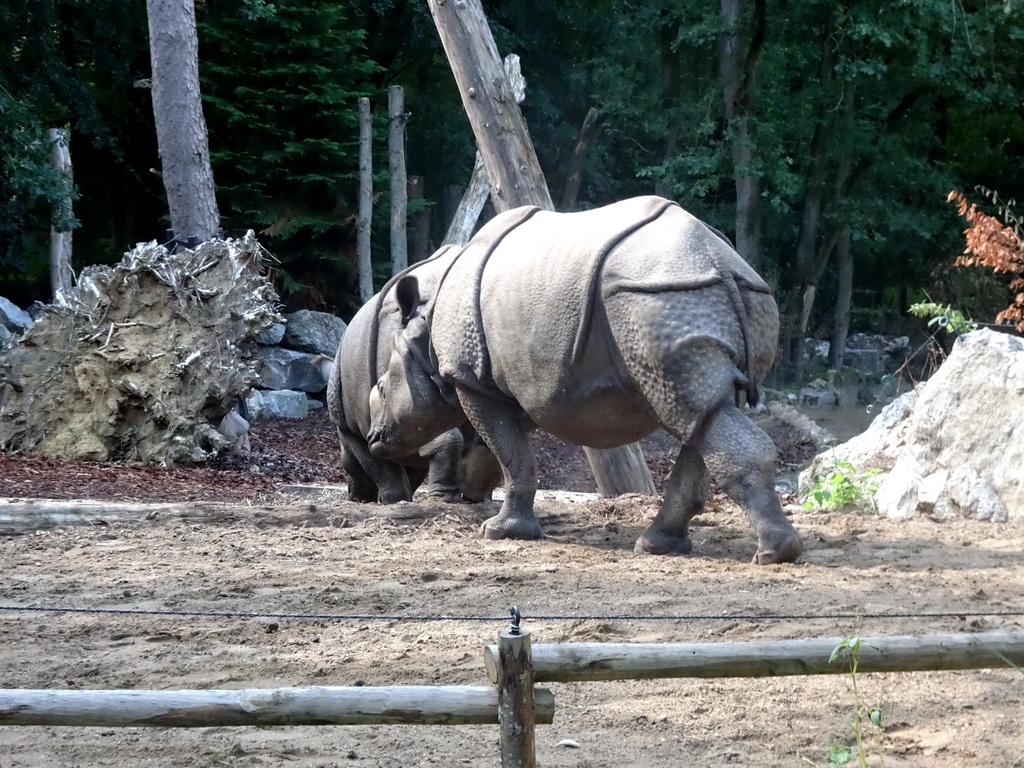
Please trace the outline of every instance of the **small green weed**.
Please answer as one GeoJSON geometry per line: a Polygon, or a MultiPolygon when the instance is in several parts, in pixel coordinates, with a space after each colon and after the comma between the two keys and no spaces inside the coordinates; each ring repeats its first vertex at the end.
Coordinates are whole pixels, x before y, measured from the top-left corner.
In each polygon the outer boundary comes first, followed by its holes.
{"type": "Polygon", "coordinates": [[[830,745],[828,756],[828,768],[841,768],[856,759],[859,768],[867,768],[868,753],[865,744],[865,729],[873,725],[876,739],[882,729],[882,713],[880,709],[867,706],[862,698],[858,683],[858,670],[861,642],[859,637],[845,638],[831,653],[829,662],[832,663],[841,656],[846,655],[850,660],[850,674],[853,699],[853,711],[851,717],[854,741],[853,747],[837,743],[830,745]]]}
{"type": "Polygon", "coordinates": [[[840,510],[850,506],[868,504],[873,507],[873,497],[878,488],[877,476],[881,473],[878,469],[858,471],[850,461],[835,459],[835,468],[815,483],[807,492],[807,498],[803,506],[809,509],[815,508],[832,511],[840,510]]]}
{"type": "Polygon", "coordinates": [[[842,768],[848,764],[853,758],[853,753],[849,747],[838,742],[834,742],[829,748],[827,768],[842,768]]]}

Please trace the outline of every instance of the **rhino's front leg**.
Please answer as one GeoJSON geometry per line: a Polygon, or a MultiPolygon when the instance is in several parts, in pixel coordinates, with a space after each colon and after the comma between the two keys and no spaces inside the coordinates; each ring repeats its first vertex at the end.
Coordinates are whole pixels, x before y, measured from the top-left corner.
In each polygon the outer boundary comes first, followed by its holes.
{"type": "MultiPolygon", "coordinates": [[[[374,457],[370,452],[366,442],[352,433],[339,429],[344,457],[356,463],[361,471],[356,471],[354,466],[350,475],[349,498],[354,501],[389,504],[412,500],[412,489],[408,476],[404,468],[392,462],[374,457]]],[[[351,465],[346,464],[346,472],[351,465]]]]}
{"type": "Polygon", "coordinates": [[[458,467],[463,447],[463,437],[458,429],[452,429],[434,439],[419,451],[420,455],[429,461],[425,485],[425,491],[428,497],[451,503],[462,501],[458,475],[458,467]]]}
{"type": "Polygon", "coordinates": [[[688,530],[689,521],[702,510],[709,491],[710,475],[700,454],[693,446],[683,444],[675,462],[666,487],[665,495],[657,515],[651,524],[637,540],[633,551],[638,554],[689,554],[692,546],[688,530]]]}
{"type": "Polygon", "coordinates": [[[529,440],[529,425],[524,414],[517,406],[496,402],[478,393],[459,391],[459,398],[467,417],[500,464],[504,478],[504,500],[498,514],[484,521],[481,527],[482,536],[489,539],[511,538],[529,540],[542,538],[542,531],[533,509],[537,486],[537,469],[535,455],[529,440]]]}
{"type": "Polygon", "coordinates": [[[795,561],[803,549],[802,540],[793,525],[785,516],[774,488],[776,449],[768,435],[754,424],[735,406],[728,404],[721,407],[710,416],[698,442],[698,447],[710,471],[724,491],[741,507],[753,525],[758,538],[758,548],[752,561],[757,564],[766,564],[795,561]]]}

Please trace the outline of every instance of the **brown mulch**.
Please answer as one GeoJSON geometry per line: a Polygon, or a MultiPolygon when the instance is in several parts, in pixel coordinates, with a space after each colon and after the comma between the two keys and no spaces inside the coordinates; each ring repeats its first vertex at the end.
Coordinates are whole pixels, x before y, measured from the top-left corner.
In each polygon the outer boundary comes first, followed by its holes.
{"type": "Polygon", "coordinates": [[[106,462],[69,462],[32,456],[15,456],[0,454],[0,497],[56,499],[90,499],[145,502],[214,501],[234,502],[250,500],[275,491],[281,483],[337,484],[347,481],[340,465],[338,436],[324,409],[319,409],[303,420],[271,419],[256,422],[250,432],[251,451],[244,455],[221,459],[204,466],[163,468],[155,465],[106,462]]]}

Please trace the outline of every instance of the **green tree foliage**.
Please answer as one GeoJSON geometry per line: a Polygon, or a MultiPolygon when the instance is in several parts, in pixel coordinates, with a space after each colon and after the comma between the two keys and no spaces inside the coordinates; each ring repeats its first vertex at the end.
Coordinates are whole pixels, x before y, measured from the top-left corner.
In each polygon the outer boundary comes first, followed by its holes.
{"type": "MultiPolygon", "coordinates": [[[[767,34],[757,62],[756,96],[745,113],[729,123],[724,106],[717,51],[725,30],[719,3],[658,0],[484,3],[500,53],[519,53],[528,85],[524,113],[554,197],[559,199],[567,161],[587,109],[599,106],[604,117],[588,156],[577,206],[590,207],[657,190],[731,235],[735,224],[734,120],[744,120],[756,150],[751,168],[761,188],[764,271],[792,318],[799,315],[808,283],[817,284],[808,332],[826,333],[837,292],[837,269],[825,258],[817,275],[813,267],[838,229],[848,226],[854,263],[855,330],[877,327],[921,297],[920,285],[939,303],[958,302],[934,284],[934,269],[962,251],[962,225],[944,199],[949,190],[988,187],[1005,199],[1024,199],[1024,115],[1018,53],[1024,40],[1024,5],[1018,0],[992,2],[927,0],[886,4],[790,0],[766,5],[767,34]],[[817,223],[802,225],[810,191],[821,191],[817,223]],[[810,246],[798,257],[803,225],[810,246]]],[[[357,154],[356,96],[371,95],[377,126],[375,257],[381,265],[387,259],[386,88],[394,83],[406,87],[408,173],[424,176],[436,243],[444,232],[440,203],[448,186],[466,184],[475,154],[472,135],[427,6],[422,0],[207,0],[199,5],[201,71],[219,201],[229,234],[254,228],[279,257],[288,301],[349,312],[357,296],[352,275],[357,154]]],[[[45,244],[49,218],[40,131],[70,124],[82,227],[76,234],[76,265],[112,259],[138,239],[159,238],[165,226],[148,92],[132,85],[148,76],[144,9],[134,0],[11,0],[0,9],[0,45],[12,54],[0,63],[0,142],[3,146],[2,259],[20,258],[45,244]],[[12,231],[24,245],[12,249],[12,231]]],[[[736,32],[747,41],[755,29],[754,0],[743,3],[736,32]]],[[[0,291],[8,291],[9,267],[0,291]]]]}
{"type": "Polygon", "coordinates": [[[354,236],[358,166],[358,96],[370,94],[369,79],[377,69],[363,51],[364,33],[353,24],[344,5],[335,2],[286,0],[243,4],[208,0],[205,13],[199,16],[200,67],[213,166],[224,229],[231,234],[253,228],[279,261],[279,287],[297,303],[339,309],[345,294],[336,289],[352,281],[354,266],[349,257],[354,236]]]}
{"type": "Polygon", "coordinates": [[[130,103],[143,100],[130,86],[141,70],[133,68],[139,54],[145,55],[145,8],[132,0],[95,3],[88,0],[10,0],[0,7],[0,105],[0,290],[13,300],[41,299],[48,294],[47,249],[50,221],[50,202],[66,193],[66,185],[48,165],[50,148],[44,134],[51,127],[69,127],[71,135],[72,159],[79,169],[75,179],[81,194],[74,208],[77,217],[90,225],[76,235],[76,267],[97,261],[95,252],[82,257],[100,237],[107,237],[123,218],[108,191],[138,179],[139,170],[126,161],[125,145],[118,136],[135,121],[130,103]]]}

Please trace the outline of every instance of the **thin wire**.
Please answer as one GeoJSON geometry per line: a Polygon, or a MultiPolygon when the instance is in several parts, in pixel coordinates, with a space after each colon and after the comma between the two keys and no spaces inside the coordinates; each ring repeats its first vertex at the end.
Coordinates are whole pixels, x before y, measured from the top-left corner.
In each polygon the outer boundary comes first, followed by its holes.
{"type": "MultiPolygon", "coordinates": [[[[182,611],[147,609],[84,608],[33,606],[0,606],[0,611],[21,612],[137,615],[227,618],[263,618],[343,621],[472,622],[506,622],[508,616],[408,615],[382,614],[317,614],[233,611],[182,611]]],[[[879,619],[968,618],[991,617],[1024,617],[1024,611],[988,611],[984,612],[884,613],[787,614],[721,614],[591,615],[587,614],[571,615],[522,615],[522,620],[539,621],[723,621],[728,620],[759,621],[879,619]]]]}

